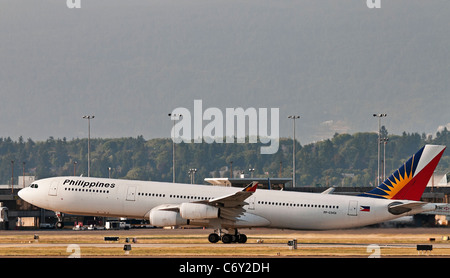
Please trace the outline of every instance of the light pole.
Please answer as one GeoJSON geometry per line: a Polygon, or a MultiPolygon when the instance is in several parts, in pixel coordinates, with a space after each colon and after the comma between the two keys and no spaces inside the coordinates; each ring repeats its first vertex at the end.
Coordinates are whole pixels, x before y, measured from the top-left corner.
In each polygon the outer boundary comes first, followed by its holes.
{"type": "Polygon", "coordinates": [[[251,178],[253,178],[253,176],[255,169],[253,168],[249,168],[249,172],[251,173],[251,178]]]}
{"type": "Polygon", "coordinates": [[[293,120],[293,168],[292,172],[293,170],[292,176],[293,174],[293,187],[296,187],[295,170],[295,136],[295,120],[301,117],[296,115],[295,115],[292,115],[288,116],[288,118],[293,120]]]}
{"type": "Polygon", "coordinates": [[[385,137],[380,139],[383,144],[383,175],[382,180],[384,181],[386,178],[386,145],[389,140],[389,138],[385,137]]]}
{"type": "Polygon", "coordinates": [[[15,193],[14,192],[13,188],[14,184],[14,162],[15,161],[11,160],[11,194],[15,193]]]}
{"type": "Polygon", "coordinates": [[[25,188],[25,168],[26,162],[22,162],[23,170],[22,168],[23,172],[22,174],[23,174],[22,182],[23,180],[23,188],[25,188]]]}
{"type": "Polygon", "coordinates": [[[232,169],[233,161],[230,161],[230,179],[233,178],[233,170],[232,169]]]}
{"type": "Polygon", "coordinates": [[[195,182],[195,174],[197,171],[197,169],[195,168],[190,168],[188,172],[191,180],[191,184],[194,184],[195,182]]]}
{"type": "Polygon", "coordinates": [[[87,115],[83,116],[83,119],[87,119],[88,121],[88,177],[90,177],[90,120],[94,118],[95,116],[91,115],[93,116],[85,116],[87,115]]]}
{"type": "Polygon", "coordinates": [[[76,169],[77,161],[74,161],[73,164],[73,169],[74,173],[73,176],[76,176],[76,169]]]}
{"type": "Polygon", "coordinates": [[[173,131],[172,137],[173,145],[173,158],[172,156],[173,164],[173,183],[175,183],[175,121],[180,119],[182,118],[182,114],[175,114],[169,113],[168,115],[171,119],[173,122],[173,127],[172,131],[173,131]]]}
{"type": "Polygon", "coordinates": [[[378,170],[377,177],[377,184],[380,184],[380,153],[381,135],[381,131],[380,133],[381,127],[381,118],[387,116],[387,114],[379,113],[381,114],[373,114],[373,117],[377,117],[378,119],[378,140],[377,138],[378,144],[377,142],[378,148],[378,159],[377,166],[378,170]]]}

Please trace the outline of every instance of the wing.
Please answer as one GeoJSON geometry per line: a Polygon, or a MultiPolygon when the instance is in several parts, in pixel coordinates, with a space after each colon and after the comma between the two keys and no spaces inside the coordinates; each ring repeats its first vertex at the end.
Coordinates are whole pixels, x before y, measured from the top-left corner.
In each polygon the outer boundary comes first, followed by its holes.
{"type": "Polygon", "coordinates": [[[241,191],[239,191],[235,193],[220,197],[201,202],[209,205],[218,206],[223,208],[236,207],[241,207],[248,204],[249,203],[244,202],[247,198],[251,196],[256,190],[258,183],[256,182],[252,182],[251,184],[246,187],[241,191]]]}
{"type": "Polygon", "coordinates": [[[259,182],[253,182],[250,184],[242,190],[228,195],[212,199],[206,201],[202,201],[196,202],[213,206],[220,207],[221,210],[220,217],[229,220],[234,221],[238,220],[236,219],[246,211],[242,207],[249,204],[245,200],[251,196],[255,192],[259,182]]]}
{"type": "MultiPolygon", "coordinates": [[[[259,182],[253,182],[242,190],[228,195],[208,200],[206,200],[191,202],[193,204],[199,204],[219,208],[220,212],[219,218],[226,220],[231,221],[231,223],[235,223],[242,220],[240,216],[244,216],[246,210],[242,207],[249,204],[245,200],[251,196],[255,192],[259,182]]],[[[153,209],[153,210],[164,211],[170,211],[180,213],[181,208],[182,204],[163,204],[153,209]]],[[[151,213],[148,212],[145,217],[147,218],[151,213]]]]}

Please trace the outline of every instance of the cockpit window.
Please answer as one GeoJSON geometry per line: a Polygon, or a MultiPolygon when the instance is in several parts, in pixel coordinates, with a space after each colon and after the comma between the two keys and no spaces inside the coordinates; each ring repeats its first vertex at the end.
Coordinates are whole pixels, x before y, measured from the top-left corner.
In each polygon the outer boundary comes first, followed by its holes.
{"type": "Polygon", "coordinates": [[[33,188],[38,188],[38,184],[31,184],[30,187],[33,188]]]}

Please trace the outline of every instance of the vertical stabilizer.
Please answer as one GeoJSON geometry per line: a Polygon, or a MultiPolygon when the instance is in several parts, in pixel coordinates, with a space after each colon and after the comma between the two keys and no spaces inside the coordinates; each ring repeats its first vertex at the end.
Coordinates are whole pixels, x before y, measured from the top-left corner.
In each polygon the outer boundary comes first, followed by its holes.
{"type": "Polygon", "coordinates": [[[446,147],[438,145],[425,145],[404,164],[398,169],[388,178],[384,182],[374,189],[359,196],[388,199],[403,200],[410,200],[419,201],[424,191],[426,186],[430,179],[446,147]]]}

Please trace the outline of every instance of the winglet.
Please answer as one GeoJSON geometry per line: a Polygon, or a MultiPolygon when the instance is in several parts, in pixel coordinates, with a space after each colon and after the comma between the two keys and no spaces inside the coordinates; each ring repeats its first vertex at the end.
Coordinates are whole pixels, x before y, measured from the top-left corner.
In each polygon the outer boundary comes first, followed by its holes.
{"type": "Polygon", "coordinates": [[[322,192],[319,194],[332,194],[335,190],[335,188],[333,187],[331,187],[322,192]]]}
{"type": "Polygon", "coordinates": [[[245,192],[255,192],[258,185],[258,182],[254,181],[252,183],[245,187],[242,191],[245,192]]]}

